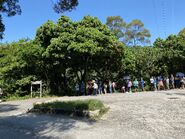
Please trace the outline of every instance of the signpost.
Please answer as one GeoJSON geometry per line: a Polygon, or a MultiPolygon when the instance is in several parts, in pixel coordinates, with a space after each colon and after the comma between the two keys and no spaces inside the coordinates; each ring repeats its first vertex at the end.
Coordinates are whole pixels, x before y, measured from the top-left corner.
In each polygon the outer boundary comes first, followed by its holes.
{"type": "Polygon", "coordinates": [[[35,82],[31,82],[31,97],[33,97],[33,85],[40,85],[40,93],[39,91],[40,95],[40,99],[42,96],[42,81],[33,81],[35,82]]]}

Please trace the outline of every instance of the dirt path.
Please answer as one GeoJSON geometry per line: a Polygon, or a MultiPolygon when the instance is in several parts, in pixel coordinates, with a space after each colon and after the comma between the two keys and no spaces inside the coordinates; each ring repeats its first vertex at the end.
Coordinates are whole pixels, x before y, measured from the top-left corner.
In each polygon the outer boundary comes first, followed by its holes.
{"type": "Polygon", "coordinates": [[[39,101],[46,101],[50,100],[49,98],[45,99],[34,99],[19,101],[15,101],[3,103],[0,103],[0,134],[2,139],[21,138],[40,138],[83,139],[141,139],[146,138],[153,139],[157,138],[158,139],[185,139],[185,90],[172,90],[170,91],[152,92],[148,92],[129,94],[110,94],[98,96],[78,97],[71,97],[53,98],[51,99],[66,100],[85,99],[94,98],[102,100],[106,105],[110,107],[110,111],[105,115],[103,116],[101,120],[97,122],[89,121],[84,119],[82,120],[59,115],[52,116],[48,115],[41,115],[27,114],[26,111],[31,108],[33,103],[39,101]]]}

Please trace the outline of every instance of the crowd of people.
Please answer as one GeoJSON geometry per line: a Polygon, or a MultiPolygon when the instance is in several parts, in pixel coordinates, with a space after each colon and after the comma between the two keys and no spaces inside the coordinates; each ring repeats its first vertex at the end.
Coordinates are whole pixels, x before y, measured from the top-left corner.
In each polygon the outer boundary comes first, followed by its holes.
{"type": "Polygon", "coordinates": [[[101,80],[89,80],[86,84],[83,82],[80,84],[76,84],[75,89],[77,95],[96,95],[101,94],[112,93],[116,92],[116,90],[123,93],[132,92],[144,91],[147,89],[147,91],[154,91],[167,90],[171,89],[180,88],[184,89],[185,85],[185,77],[179,76],[175,76],[175,78],[172,74],[170,77],[160,76],[157,77],[153,76],[152,75],[148,81],[145,81],[142,77],[140,80],[136,79],[132,81],[131,79],[127,79],[123,80],[123,82],[121,86],[116,84],[114,81],[108,80],[102,82],[101,80]],[[147,85],[147,88],[146,87],[147,85]]]}
{"type": "Polygon", "coordinates": [[[75,89],[75,90],[78,96],[79,95],[96,95],[101,94],[114,93],[116,90],[115,91],[116,87],[116,83],[109,80],[103,81],[103,82],[100,80],[89,80],[85,86],[85,83],[83,82],[80,84],[76,84],[75,89]],[[86,94],[85,92],[86,89],[86,94]]]}
{"type": "Polygon", "coordinates": [[[140,87],[141,91],[145,91],[145,87],[148,85],[149,87],[149,90],[152,91],[168,90],[171,89],[180,88],[184,89],[185,85],[185,77],[183,76],[178,76],[174,77],[172,74],[169,78],[167,75],[166,77],[164,76],[160,76],[156,77],[152,76],[151,77],[148,83],[148,84],[144,81],[142,77],[140,81],[139,82],[136,78],[133,82],[130,80],[126,80],[123,85],[121,90],[122,90],[123,93],[128,92],[132,92],[133,89],[136,93],[140,87]]]}

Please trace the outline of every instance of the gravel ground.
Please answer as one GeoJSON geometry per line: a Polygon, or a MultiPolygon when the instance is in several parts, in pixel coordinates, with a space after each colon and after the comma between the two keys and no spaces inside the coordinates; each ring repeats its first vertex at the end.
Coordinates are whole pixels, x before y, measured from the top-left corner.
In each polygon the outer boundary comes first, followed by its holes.
{"type": "Polygon", "coordinates": [[[147,92],[127,94],[118,93],[114,94],[109,94],[98,96],[67,97],[55,98],[34,99],[19,101],[6,102],[0,103],[0,139],[10,139],[14,138],[19,139],[47,138],[62,139],[127,139],[185,139],[185,90],[171,90],[169,91],[151,92],[147,92]],[[101,120],[97,121],[92,121],[85,119],[71,118],[66,116],[58,115],[41,115],[30,114],[26,113],[27,109],[31,108],[33,103],[37,102],[41,102],[51,100],[67,100],[86,99],[90,98],[95,98],[103,101],[106,105],[110,107],[109,112],[103,116],[101,120]]]}

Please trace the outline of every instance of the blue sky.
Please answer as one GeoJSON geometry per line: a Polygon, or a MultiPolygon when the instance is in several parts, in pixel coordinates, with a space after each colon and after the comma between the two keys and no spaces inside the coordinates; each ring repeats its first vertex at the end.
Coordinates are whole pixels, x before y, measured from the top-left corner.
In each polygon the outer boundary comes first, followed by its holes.
{"type": "MultiPolygon", "coordinates": [[[[185,0],[79,0],[79,6],[74,11],[65,13],[64,15],[69,16],[72,20],[76,21],[77,20],[81,20],[85,15],[89,15],[98,17],[105,24],[107,16],[116,16],[118,15],[122,17],[124,21],[129,22],[135,19],[140,19],[144,23],[146,28],[149,29],[152,36],[151,39],[152,42],[158,37],[164,38],[171,34],[177,34],[181,29],[185,27],[185,15],[184,17],[185,10],[184,6],[185,4],[185,0]]],[[[23,38],[29,38],[33,39],[35,35],[37,28],[48,20],[53,20],[54,22],[61,16],[53,11],[52,6],[53,6],[52,2],[57,0],[20,0],[20,4],[22,9],[22,14],[10,18],[4,17],[4,22],[6,26],[5,36],[2,42],[9,42],[16,41],[23,38]]]]}

